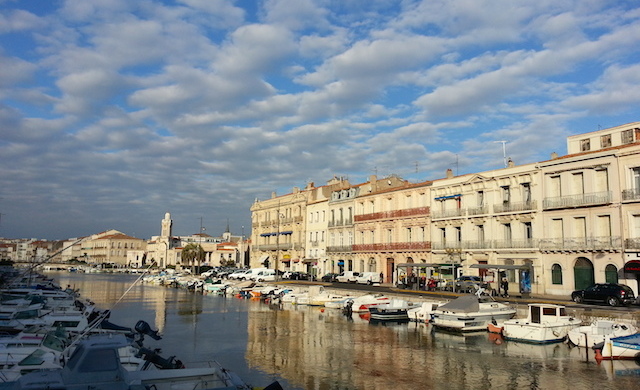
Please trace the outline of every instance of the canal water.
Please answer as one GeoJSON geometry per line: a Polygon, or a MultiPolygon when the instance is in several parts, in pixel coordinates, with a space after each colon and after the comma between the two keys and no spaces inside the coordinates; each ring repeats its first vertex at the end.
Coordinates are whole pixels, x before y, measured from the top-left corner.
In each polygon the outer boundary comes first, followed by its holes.
{"type": "Polygon", "coordinates": [[[287,389],[323,390],[328,389],[564,389],[637,389],[640,383],[640,365],[633,361],[603,362],[597,365],[592,353],[562,344],[539,346],[493,339],[487,332],[463,336],[433,331],[428,325],[412,323],[373,324],[356,315],[348,319],[336,310],[313,307],[288,305],[272,306],[259,301],[194,293],[178,289],[135,283],[137,275],[50,272],[60,285],[79,288],[83,298],[92,300],[99,308],[112,310],[111,321],[121,325],[133,327],[138,320],[146,320],[163,335],[163,340],[155,342],[148,337],[145,341],[149,347],[161,347],[164,356],[174,355],[188,366],[213,360],[232,370],[254,386],[265,386],[276,379],[287,389]]]}

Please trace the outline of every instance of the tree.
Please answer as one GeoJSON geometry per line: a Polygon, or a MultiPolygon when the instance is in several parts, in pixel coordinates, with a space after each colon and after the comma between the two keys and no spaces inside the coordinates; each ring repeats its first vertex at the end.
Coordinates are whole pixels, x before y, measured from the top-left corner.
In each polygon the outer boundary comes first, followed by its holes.
{"type": "Polygon", "coordinates": [[[197,273],[196,264],[199,266],[204,259],[205,253],[201,245],[193,243],[190,243],[185,246],[182,251],[181,256],[183,263],[192,264],[194,268],[194,272],[197,273]]]}

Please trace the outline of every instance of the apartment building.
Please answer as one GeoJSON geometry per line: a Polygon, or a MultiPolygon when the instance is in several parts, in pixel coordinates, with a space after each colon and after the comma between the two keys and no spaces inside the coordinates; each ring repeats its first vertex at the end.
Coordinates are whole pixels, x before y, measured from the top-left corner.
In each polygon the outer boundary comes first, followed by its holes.
{"type": "Polygon", "coordinates": [[[394,187],[362,196],[356,200],[355,231],[356,237],[353,249],[355,256],[355,270],[361,272],[377,272],[382,274],[383,282],[390,283],[397,281],[396,270],[404,267],[404,273],[409,275],[412,271],[417,274],[426,271],[426,265],[430,260],[431,243],[429,231],[430,227],[429,212],[429,192],[430,182],[415,184],[404,183],[402,187],[394,187]],[[406,271],[409,266],[411,271],[406,271]]]}
{"type": "Polygon", "coordinates": [[[450,279],[462,275],[478,275],[495,286],[505,277],[511,285],[509,290],[523,293],[567,295],[594,282],[618,282],[628,284],[638,293],[640,276],[640,121],[612,128],[567,137],[568,154],[560,157],[553,154],[550,160],[518,166],[510,160],[505,168],[457,176],[449,170],[445,178],[413,184],[396,177],[380,180],[372,176],[369,182],[355,185],[339,181],[323,189],[329,198],[300,196],[297,192],[254,204],[252,208],[255,234],[252,262],[257,254],[262,261],[273,253],[273,234],[288,229],[281,211],[297,199],[296,209],[308,212],[296,214],[296,232],[308,231],[307,239],[298,242],[308,248],[306,255],[314,272],[371,271],[382,273],[385,282],[394,283],[409,275],[450,279]]]}
{"type": "Polygon", "coordinates": [[[311,183],[303,190],[295,186],[292,193],[280,196],[273,193],[270,199],[263,201],[257,201],[251,206],[252,217],[251,254],[250,267],[265,267],[280,270],[290,270],[293,265],[305,260],[306,220],[307,205],[313,184],[311,183]]]}

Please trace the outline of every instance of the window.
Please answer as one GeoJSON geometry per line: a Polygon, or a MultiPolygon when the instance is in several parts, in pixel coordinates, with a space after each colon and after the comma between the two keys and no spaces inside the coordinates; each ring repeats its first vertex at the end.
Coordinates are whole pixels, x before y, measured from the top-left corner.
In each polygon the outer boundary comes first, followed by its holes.
{"type": "Polygon", "coordinates": [[[503,203],[509,203],[510,201],[510,187],[508,186],[504,186],[502,187],[503,199],[503,203]]]}
{"type": "Polygon", "coordinates": [[[631,169],[632,177],[632,187],[636,192],[637,194],[640,190],[640,167],[636,167],[631,169]]]}
{"type": "Polygon", "coordinates": [[[551,284],[562,284],[562,267],[558,264],[554,264],[551,268],[551,284]]]}
{"type": "Polygon", "coordinates": [[[477,194],[477,203],[478,207],[480,207],[484,206],[484,191],[478,191],[477,194]]]}
{"type": "Polygon", "coordinates": [[[446,244],[446,228],[440,228],[440,232],[441,242],[444,244],[446,244]]]}
{"type": "Polygon", "coordinates": [[[531,202],[531,190],[530,183],[522,183],[522,192],[523,202],[527,203],[527,204],[531,202]]]}
{"type": "Polygon", "coordinates": [[[577,195],[581,195],[584,194],[584,178],[582,172],[578,172],[573,174],[572,175],[573,194],[577,195]]]}
{"type": "Polygon", "coordinates": [[[581,151],[589,151],[590,149],[590,139],[584,139],[580,141],[580,145],[581,151]]]}
{"type": "Polygon", "coordinates": [[[601,147],[602,148],[606,148],[611,146],[611,135],[609,134],[605,134],[607,135],[602,135],[600,139],[601,147]]]}
{"type": "Polygon", "coordinates": [[[455,228],[455,238],[457,243],[460,243],[462,241],[462,237],[461,228],[462,227],[458,226],[456,227],[455,228]]]}
{"type": "Polygon", "coordinates": [[[477,230],[478,236],[477,234],[478,241],[479,243],[483,243],[485,240],[485,234],[484,225],[479,225],[477,226],[477,230]]]}
{"type": "Polygon", "coordinates": [[[622,137],[622,143],[625,144],[632,143],[633,141],[633,130],[631,129],[626,130],[622,131],[621,135],[622,137]]]}
{"type": "Polygon", "coordinates": [[[523,223],[524,227],[525,239],[527,240],[531,240],[533,237],[532,227],[532,223],[530,222],[525,222],[523,223]]]}
{"type": "Polygon", "coordinates": [[[406,228],[407,242],[412,242],[412,228],[410,227],[406,228]]]}
{"type": "Polygon", "coordinates": [[[507,224],[503,224],[504,237],[505,241],[510,242],[512,239],[512,235],[511,224],[509,223],[505,223],[507,224]]]}
{"type": "Polygon", "coordinates": [[[387,243],[391,243],[393,242],[392,237],[392,229],[387,229],[387,243]]]}

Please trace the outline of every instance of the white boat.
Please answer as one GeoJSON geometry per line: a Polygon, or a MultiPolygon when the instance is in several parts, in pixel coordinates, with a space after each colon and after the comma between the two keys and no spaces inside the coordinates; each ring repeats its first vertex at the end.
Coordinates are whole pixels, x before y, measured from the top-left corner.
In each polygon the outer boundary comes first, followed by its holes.
{"type": "Polygon", "coordinates": [[[609,320],[598,320],[591,324],[571,329],[568,333],[568,339],[575,346],[587,348],[591,348],[600,343],[604,342],[606,336],[613,337],[617,337],[626,336],[638,333],[638,328],[631,324],[609,320]]]}
{"type": "Polygon", "coordinates": [[[433,312],[431,322],[434,327],[441,329],[464,332],[486,330],[488,323],[493,320],[500,321],[512,318],[516,314],[516,309],[506,304],[493,300],[490,296],[464,295],[440,306],[433,312]]]}
{"type": "Polygon", "coordinates": [[[550,343],[561,342],[566,338],[569,331],[582,325],[582,321],[566,314],[566,307],[559,305],[534,303],[536,304],[529,304],[527,317],[523,319],[515,319],[505,320],[502,325],[503,326],[502,333],[505,339],[535,343],[550,343]]]}
{"type": "Polygon", "coordinates": [[[433,302],[424,302],[420,305],[416,307],[412,308],[408,310],[408,316],[411,321],[422,322],[428,323],[431,319],[431,316],[436,309],[445,303],[441,301],[433,302]]]}
{"type": "Polygon", "coordinates": [[[385,303],[369,307],[370,317],[371,321],[400,321],[409,320],[408,310],[414,307],[414,305],[407,301],[399,299],[392,299],[385,303]]]}
{"type": "Polygon", "coordinates": [[[345,305],[350,304],[352,312],[368,312],[370,308],[380,305],[388,303],[391,299],[381,294],[367,294],[351,299],[347,299],[345,305]]]}
{"type": "Polygon", "coordinates": [[[640,360],[640,333],[636,333],[631,335],[618,337],[612,337],[606,336],[604,342],[592,347],[596,352],[596,360],[609,359],[633,359],[640,360]]]}
{"type": "Polygon", "coordinates": [[[153,388],[158,390],[182,388],[199,389],[251,389],[251,387],[242,381],[238,376],[216,364],[212,367],[157,370],[128,371],[123,367],[118,350],[129,346],[130,342],[122,335],[101,335],[91,337],[81,342],[75,350],[64,367],[59,369],[32,372],[22,376],[15,381],[2,383],[0,388],[25,389],[48,388],[70,389],[93,388],[97,386],[103,389],[114,389],[153,388]]]}

